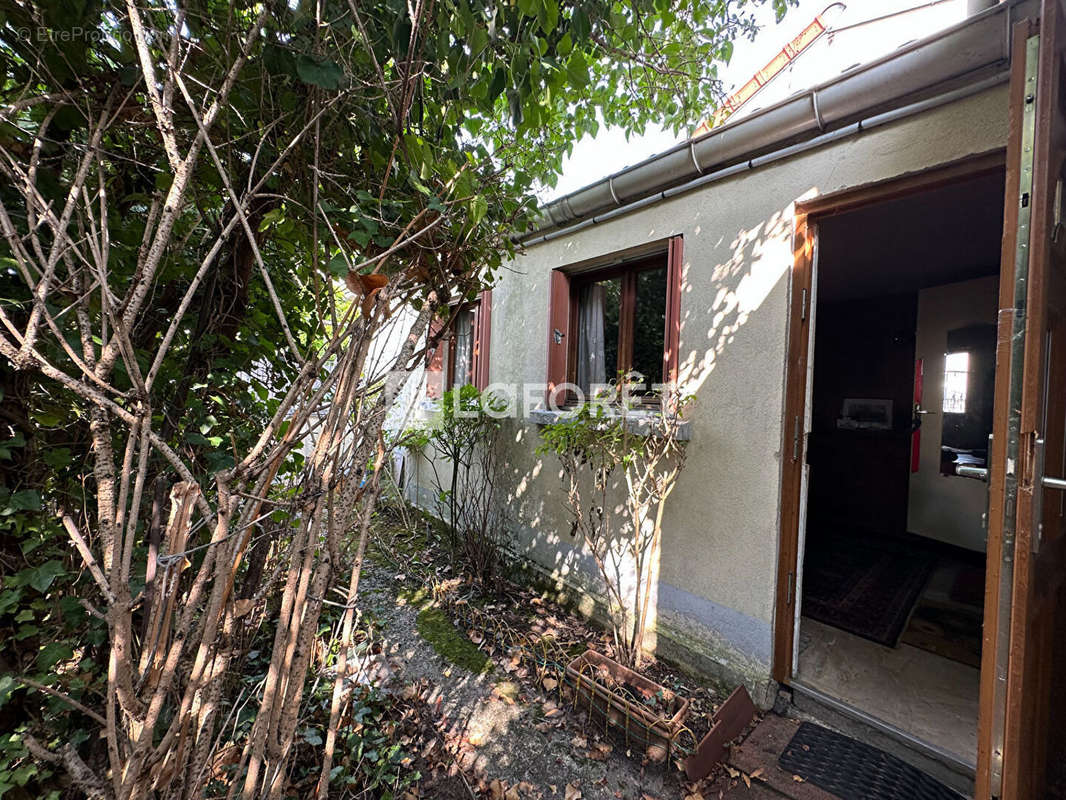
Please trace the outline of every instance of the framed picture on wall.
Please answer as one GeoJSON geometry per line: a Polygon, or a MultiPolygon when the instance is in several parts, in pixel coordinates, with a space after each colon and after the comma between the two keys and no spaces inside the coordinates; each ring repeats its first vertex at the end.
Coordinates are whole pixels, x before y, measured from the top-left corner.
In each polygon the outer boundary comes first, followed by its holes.
{"type": "Polygon", "coordinates": [[[890,430],[892,426],[893,400],[885,398],[846,398],[843,403],[841,418],[837,422],[837,428],[850,429],[890,430]]]}

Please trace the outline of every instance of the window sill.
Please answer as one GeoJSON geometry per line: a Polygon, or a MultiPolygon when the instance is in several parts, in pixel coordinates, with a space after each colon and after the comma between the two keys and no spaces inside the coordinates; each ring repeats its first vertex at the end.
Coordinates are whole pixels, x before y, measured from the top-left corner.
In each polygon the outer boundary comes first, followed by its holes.
{"type": "MultiPolygon", "coordinates": [[[[642,436],[648,436],[654,434],[659,427],[658,423],[659,413],[654,411],[635,410],[626,415],[627,427],[631,433],[642,436]]],[[[531,423],[538,425],[545,425],[553,423],[573,415],[573,410],[554,410],[539,408],[530,411],[528,418],[531,423]]],[[[676,437],[677,441],[691,441],[691,420],[681,420],[677,426],[676,437]]]]}

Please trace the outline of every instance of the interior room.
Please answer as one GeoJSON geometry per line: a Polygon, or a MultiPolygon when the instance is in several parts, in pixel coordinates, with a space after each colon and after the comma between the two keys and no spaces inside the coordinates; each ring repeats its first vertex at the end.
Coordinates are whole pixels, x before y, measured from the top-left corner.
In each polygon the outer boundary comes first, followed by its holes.
{"type": "Polygon", "coordinates": [[[819,219],[808,462],[806,520],[802,535],[801,612],[795,680],[929,745],[964,765],[975,765],[977,716],[985,569],[985,482],[955,474],[958,467],[983,468],[991,431],[1004,175],[996,172],[819,219]]]}

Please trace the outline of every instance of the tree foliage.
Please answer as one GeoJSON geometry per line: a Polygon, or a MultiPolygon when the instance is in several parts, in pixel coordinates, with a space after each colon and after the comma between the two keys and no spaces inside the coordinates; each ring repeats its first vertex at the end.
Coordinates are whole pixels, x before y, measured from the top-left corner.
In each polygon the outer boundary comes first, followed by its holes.
{"type": "MultiPolygon", "coordinates": [[[[0,741],[0,796],[44,796],[68,786],[91,797],[200,797],[235,790],[250,798],[292,792],[297,732],[311,713],[304,682],[343,661],[382,452],[383,376],[414,364],[429,317],[451,298],[475,295],[513,251],[511,235],[531,217],[533,184],[549,181],[574,141],[604,122],[636,131],[652,120],[677,128],[709,113],[719,90],[714,64],[728,58],[732,39],[752,32],[750,2],[411,0],[284,2],[9,0],[0,7],[0,392],[0,556],[2,560],[0,718],[15,734],[0,741]],[[312,657],[329,587],[349,565],[347,612],[327,655],[312,657]],[[399,352],[386,359],[370,348],[372,338],[408,319],[405,307],[418,311],[399,352]]],[[[320,763],[305,767],[323,798],[340,780],[330,764],[345,701],[338,678],[325,715],[320,763]]]]}

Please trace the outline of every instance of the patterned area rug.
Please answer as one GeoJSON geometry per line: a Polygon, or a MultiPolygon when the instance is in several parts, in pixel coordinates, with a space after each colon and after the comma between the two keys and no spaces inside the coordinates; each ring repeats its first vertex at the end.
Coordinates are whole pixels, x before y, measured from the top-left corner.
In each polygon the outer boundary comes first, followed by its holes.
{"type": "Polygon", "coordinates": [[[923,600],[919,602],[901,639],[902,642],[976,668],[981,667],[982,629],[982,610],[965,607],[950,607],[923,600]]]}
{"type": "Polygon", "coordinates": [[[806,616],[889,647],[896,646],[919,596],[936,563],[936,556],[918,547],[909,547],[903,542],[874,542],[858,538],[835,538],[808,548],[804,563],[802,612],[806,616]]]}

